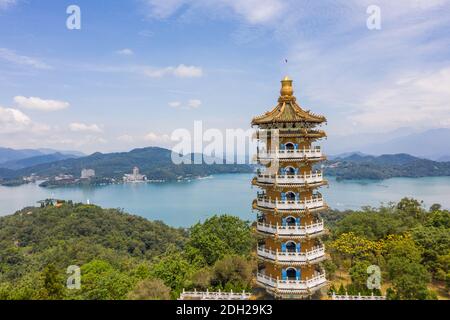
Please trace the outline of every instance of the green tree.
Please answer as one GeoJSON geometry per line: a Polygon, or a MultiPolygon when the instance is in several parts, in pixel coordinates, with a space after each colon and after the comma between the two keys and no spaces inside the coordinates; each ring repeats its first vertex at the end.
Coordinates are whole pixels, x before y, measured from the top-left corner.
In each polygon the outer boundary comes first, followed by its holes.
{"type": "Polygon", "coordinates": [[[213,268],[213,277],[211,281],[212,285],[218,288],[229,291],[230,290],[239,291],[251,289],[251,283],[253,276],[253,270],[255,266],[252,261],[237,255],[230,256],[227,256],[216,262],[213,268]]]}
{"type": "Polygon", "coordinates": [[[46,266],[41,275],[42,288],[39,294],[39,298],[45,300],[59,300],[63,299],[64,295],[64,281],[63,279],[54,265],[50,264],[50,265],[46,266]]]}
{"type": "Polygon", "coordinates": [[[125,299],[127,294],[134,286],[137,280],[136,278],[130,276],[128,273],[117,270],[106,261],[98,260],[94,260],[82,266],[81,271],[81,294],[83,299],[94,300],[120,300],[125,299]]]}
{"type": "Polygon", "coordinates": [[[133,300],[170,300],[170,288],[165,285],[161,279],[147,279],[138,283],[136,287],[128,295],[128,299],[133,300]]]}
{"type": "Polygon", "coordinates": [[[366,261],[358,261],[350,268],[349,272],[352,282],[352,284],[356,292],[356,294],[360,293],[363,294],[367,293],[368,290],[367,286],[367,282],[368,276],[367,269],[371,264],[370,262],[366,261]]]}
{"type": "Polygon", "coordinates": [[[331,260],[327,260],[323,262],[323,266],[327,275],[329,279],[332,279],[334,276],[337,270],[337,265],[331,260]]]}
{"type": "Polygon", "coordinates": [[[422,251],[415,243],[410,235],[404,235],[406,236],[393,238],[387,243],[387,268],[389,277],[392,282],[396,299],[408,300],[417,299],[427,299],[431,297],[431,293],[427,290],[427,285],[430,280],[430,275],[424,266],[420,264],[422,251]]]}
{"type": "Polygon", "coordinates": [[[407,258],[401,257],[397,257],[389,260],[388,267],[396,298],[402,300],[413,300],[417,299],[422,300],[429,299],[431,295],[427,288],[427,285],[430,280],[430,277],[425,267],[417,263],[409,261],[407,258]]]}
{"type": "Polygon", "coordinates": [[[416,219],[422,220],[426,215],[426,211],[422,208],[423,202],[419,202],[418,200],[407,198],[403,198],[397,205],[397,209],[401,211],[404,215],[410,216],[416,219]]]}
{"type": "Polygon", "coordinates": [[[187,244],[187,251],[193,260],[196,255],[200,255],[208,265],[212,265],[218,260],[226,255],[231,255],[236,254],[243,255],[247,255],[251,252],[254,242],[249,224],[241,220],[237,217],[226,215],[215,216],[206,220],[203,224],[197,224],[191,228],[190,238],[187,244]]]}
{"type": "Polygon", "coordinates": [[[346,295],[346,293],[347,293],[345,288],[343,284],[341,282],[339,289],[338,288],[338,293],[336,294],[341,295],[346,295]]]}
{"type": "Polygon", "coordinates": [[[186,288],[189,288],[192,284],[190,280],[192,275],[195,271],[195,267],[179,252],[170,252],[159,259],[156,263],[152,265],[150,273],[152,277],[161,279],[165,284],[167,286],[172,289],[172,297],[177,298],[181,291],[186,288]]]}

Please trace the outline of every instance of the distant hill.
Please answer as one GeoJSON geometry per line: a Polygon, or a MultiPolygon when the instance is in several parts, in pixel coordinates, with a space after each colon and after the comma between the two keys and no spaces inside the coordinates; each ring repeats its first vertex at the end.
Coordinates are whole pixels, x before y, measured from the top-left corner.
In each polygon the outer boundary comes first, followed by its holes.
{"type": "Polygon", "coordinates": [[[350,157],[356,155],[363,156],[367,156],[366,154],[359,152],[355,151],[357,152],[348,152],[340,154],[334,155],[328,155],[328,159],[331,160],[342,159],[350,157]]]}
{"type": "Polygon", "coordinates": [[[435,160],[439,160],[443,157],[449,155],[450,145],[450,129],[442,128],[438,129],[434,129],[423,132],[410,134],[402,137],[395,138],[391,140],[377,144],[370,144],[364,147],[358,148],[358,150],[362,152],[376,155],[379,154],[388,154],[405,153],[424,158],[435,160]]]}
{"type": "Polygon", "coordinates": [[[246,165],[220,165],[216,164],[212,165],[203,164],[195,165],[175,165],[171,158],[172,152],[166,149],[154,147],[149,148],[136,149],[129,152],[102,154],[104,153],[95,153],[89,156],[69,159],[48,163],[41,164],[26,168],[14,171],[14,178],[18,179],[33,174],[43,177],[51,178],[60,174],[69,174],[79,178],[82,169],[87,168],[95,170],[97,178],[108,178],[121,179],[125,173],[130,173],[135,166],[139,167],[141,173],[146,175],[150,180],[176,180],[180,178],[199,177],[215,174],[224,173],[236,173],[253,172],[252,166],[246,165]]]}
{"type": "Polygon", "coordinates": [[[443,156],[437,159],[437,161],[442,162],[450,162],[450,155],[446,156],[443,156]]]}
{"type": "Polygon", "coordinates": [[[17,170],[38,165],[72,158],[77,157],[73,155],[67,155],[59,153],[54,153],[52,154],[35,156],[33,157],[16,160],[12,160],[4,163],[0,163],[0,168],[10,169],[13,170],[17,170]]]}
{"type": "Polygon", "coordinates": [[[1,178],[8,179],[13,178],[15,175],[16,174],[15,171],[9,169],[1,168],[0,169],[0,181],[1,179],[1,178]]]}
{"type": "Polygon", "coordinates": [[[77,157],[81,157],[86,156],[86,154],[82,152],[74,150],[59,150],[47,148],[39,148],[38,151],[44,154],[50,154],[59,153],[65,155],[69,155],[77,157]]]}
{"type": "Polygon", "coordinates": [[[331,176],[335,176],[339,179],[385,179],[395,177],[415,177],[442,176],[450,176],[450,162],[438,162],[426,159],[419,158],[406,154],[399,154],[375,156],[353,154],[347,157],[333,159],[326,162],[324,170],[326,175],[331,176]]]}
{"type": "Polygon", "coordinates": [[[0,147],[0,164],[7,162],[31,158],[58,153],[60,154],[74,156],[86,156],[82,153],[77,151],[60,151],[52,149],[48,149],[44,148],[40,149],[20,149],[4,148],[0,147]]]}
{"type": "Polygon", "coordinates": [[[43,155],[43,153],[37,150],[25,149],[21,150],[17,150],[9,148],[1,148],[0,146],[0,163],[27,158],[36,156],[43,155]]]}
{"type": "Polygon", "coordinates": [[[333,154],[354,153],[351,151],[358,151],[364,154],[377,155],[406,153],[420,158],[424,158],[437,161],[450,161],[450,129],[446,128],[432,129],[420,132],[417,132],[411,128],[402,128],[394,131],[373,133],[361,133],[349,135],[330,135],[326,140],[321,143],[325,151],[329,154],[333,154]]]}

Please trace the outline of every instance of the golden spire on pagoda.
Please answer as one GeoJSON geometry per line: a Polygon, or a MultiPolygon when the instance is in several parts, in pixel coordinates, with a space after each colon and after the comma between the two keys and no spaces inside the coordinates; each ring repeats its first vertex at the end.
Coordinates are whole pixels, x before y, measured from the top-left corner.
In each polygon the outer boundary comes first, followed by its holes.
{"type": "Polygon", "coordinates": [[[322,116],[316,115],[308,111],[303,110],[297,102],[294,96],[293,84],[293,80],[286,76],[281,82],[282,85],[278,101],[278,105],[272,110],[260,116],[255,117],[252,121],[252,125],[258,125],[274,123],[281,123],[304,122],[319,123],[326,122],[326,118],[322,116]]]}
{"type": "Polygon", "coordinates": [[[293,96],[293,92],[294,94],[292,83],[293,85],[293,80],[292,80],[287,76],[280,82],[282,83],[282,87],[280,92],[282,97],[284,97],[293,96]]]}

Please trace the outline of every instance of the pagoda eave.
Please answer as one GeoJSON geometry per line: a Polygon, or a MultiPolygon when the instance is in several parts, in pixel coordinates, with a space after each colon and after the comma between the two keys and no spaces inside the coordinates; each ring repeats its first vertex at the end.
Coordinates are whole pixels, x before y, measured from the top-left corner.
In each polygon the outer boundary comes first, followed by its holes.
{"type": "Polygon", "coordinates": [[[324,181],[317,183],[311,183],[307,184],[301,183],[264,183],[256,181],[255,182],[251,181],[254,186],[261,187],[261,188],[274,186],[276,187],[287,188],[291,187],[296,188],[300,188],[303,190],[309,190],[318,188],[324,186],[328,185],[328,181],[324,181]]]}
{"type": "Polygon", "coordinates": [[[307,213],[317,213],[322,212],[329,209],[330,208],[326,205],[317,208],[301,209],[278,209],[263,207],[257,205],[255,206],[254,204],[253,208],[254,210],[258,210],[262,212],[277,213],[284,213],[282,212],[289,213],[300,213],[298,214],[307,213]]]}
{"type": "Polygon", "coordinates": [[[264,236],[271,237],[275,236],[280,239],[294,239],[298,240],[307,239],[312,239],[321,237],[327,234],[328,234],[328,230],[324,230],[314,233],[306,235],[286,234],[281,235],[281,234],[266,232],[256,229],[256,231],[259,235],[264,236]]]}
{"type": "Polygon", "coordinates": [[[265,157],[257,157],[256,159],[258,163],[258,164],[262,164],[261,161],[265,162],[270,161],[277,160],[280,162],[299,162],[299,161],[315,163],[316,162],[322,162],[327,160],[327,157],[325,156],[321,156],[323,157],[313,158],[307,158],[303,157],[295,158],[294,157],[290,158],[285,158],[265,157]]]}
{"type": "Polygon", "coordinates": [[[329,258],[325,255],[322,256],[308,261],[303,261],[299,262],[295,261],[283,261],[269,258],[260,256],[258,256],[258,259],[262,261],[275,262],[280,265],[287,266],[291,265],[298,266],[303,266],[320,263],[328,259],[329,258]]]}

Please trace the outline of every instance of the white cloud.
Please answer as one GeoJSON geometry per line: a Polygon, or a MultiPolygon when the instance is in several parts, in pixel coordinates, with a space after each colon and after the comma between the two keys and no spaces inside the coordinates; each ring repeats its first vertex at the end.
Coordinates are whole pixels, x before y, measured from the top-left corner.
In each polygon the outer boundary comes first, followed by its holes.
{"type": "Polygon", "coordinates": [[[125,134],[123,135],[122,135],[118,137],[117,138],[118,141],[127,143],[131,143],[135,141],[134,137],[130,135],[126,134],[125,134]]]}
{"type": "Polygon", "coordinates": [[[404,126],[419,127],[450,127],[450,67],[433,72],[423,73],[412,75],[406,75],[387,83],[370,94],[365,99],[350,118],[355,125],[365,127],[371,129],[378,129],[389,130],[404,126]]]}
{"type": "Polygon", "coordinates": [[[116,73],[129,73],[141,75],[152,78],[160,78],[168,76],[171,76],[179,78],[198,78],[203,76],[203,69],[198,66],[189,66],[182,64],[177,66],[159,67],[144,65],[127,65],[123,66],[103,65],[84,65],[80,67],[86,70],[93,72],[116,73]]]}
{"type": "Polygon", "coordinates": [[[129,56],[134,55],[134,54],[133,50],[129,49],[130,48],[126,48],[124,49],[123,49],[116,51],[117,54],[125,56],[129,56]]]}
{"type": "Polygon", "coordinates": [[[173,108],[176,108],[181,107],[182,103],[178,101],[173,101],[175,102],[169,102],[169,103],[168,105],[173,108]]]}
{"type": "Polygon", "coordinates": [[[180,66],[174,67],[159,68],[147,67],[143,67],[143,72],[146,76],[154,78],[159,78],[167,75],[171,75],[180,78],[193,78],[202,77],[203,73],[202,68],[194,66],[187,66],[183,64],[178,65],[180,66]]]}
{"type": "Polygon", "coordinates": [[[245,19],[247,22],[256,24],[271,21],[281,16],[281,14],[285,13],[288,7],[283,0],[217,0],[213,2],[206,0],[167,0],[163,1],[159,0],[147,0],[145,1],[150,9],[150,16],[158,18],[166,18],[176,13],[184,6],[188,7],[192,10],[201,9],[205,9],[211,11],[216,11],[219,9],[229,10],[245,19]]]}
{"type": "Polygon", "coordinates": [[[101,133],[104,131],[96,124],[92,124],[76,123],[72,123],[69,125],[69,129],[74,132],[86,132],[97,133],[101,133]]]}
{"type": "Polygon", "coordinates": [[[0,133],[10,133],[20,131],[26,128],[30,128],[32,122],[30,118],[22,112],[18,110],[10,108],[6,108],[0,107],[0,133]]]}
{"type": "Polygon", "coordinates": [[[17,0],[0,0],[0,10],[9,8],[10,7],[16,4],[17,4],[17,0]]]}
{"type": "Polygon", "coordinates": [[[240,0],[222,0],[223,5],[229,6],[238,14],[244,17],[248,22],[256,24],[271,21],[278,17],[285,12],[286,7],[284,2],[280,0],[248,0],[244,1],[240,0]]]}
{"type": "Polygon", "coordinates": [[[30,57],[21,55],[19,55],[13,51],[9,49],[5,48],[0,48],[0,59],[13,63],[18,65],[27,66],[37,69],[51,69],[51,67],[45,63],[35,58],[30,57]]]}
{"type": "Polygon", "coordinates": [[[151,11],[151,15],[158,18],[164,18],[168,17],[176,12],[186,1],[187,0],[163,0],[165,1],[157,0],[146,0],[147,5],[150,7],[151,11]]]}
{"type": "Polygon", "coordinates": [[[198,109],[202,105],[202,101],[198,99],[191,99],[185,104],[179,101],[174,101],[169,103],[168,105],[173,108],[183,109],[185,110],[198,109]]]}
{"type": "Polygon", "coordinates": [[[55,100],[46,100],[36,97],[29,97],[29,98],[21,96],[14,97],[14,101],[18,106],[26,109],[44,111],[56,111],[68,108],[71,105],[67,102],[55,100]]]}
{"type": "Polygon", "coordinates": [[[176,77],[183,78],[189,78],[200,77],[204,74],[201,68],[194,66],[187,66],[182,64],[177,67],[171,69],[173,73],[176,77]]]}
{"type": "Polygon", "coordinates": [[[202,105],[202,101],[197,99],[193,99],[188,101],[188,107],[192,109],[196,109],[200,107],[202,105]]]}
{"type": "Polygon", "coordinates": [[[151,132],[146,135],[145,134],[144,140],[149,142],[158,143],[166,143],[171,141],[170,136],[166,134],[162,134],[160,135],[156,133],[152,132],[151,132]]]}
{"type": "Polygon", "coordinates": [[[30,133],[34,133],[39,134],[48,132],[51,129],[48,125],[36,123],[31,120],[31,118],[21,111],[16,109],[1,107],[0,105],[0,134],[6,134],[19,133],[21,132],[29,134],[30,133]]]}
{"type": "Polygon", "coordinates": [[[143,30],[139,32],[138,35],[144,37],[152,37],[154,36],[154,32],[150,30],[143,30]]]}

